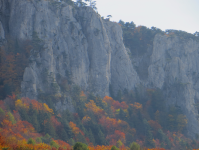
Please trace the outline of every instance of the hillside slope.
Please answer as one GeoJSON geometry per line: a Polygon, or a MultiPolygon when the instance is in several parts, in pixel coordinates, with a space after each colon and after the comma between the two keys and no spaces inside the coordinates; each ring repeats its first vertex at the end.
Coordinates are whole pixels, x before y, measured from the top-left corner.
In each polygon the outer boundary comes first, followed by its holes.
{"type": "MultiPolygon", "coordinates": [[[[122,29],[118,24],[103,19],[91,7],[75,7],[70,5],[66,2],[59,2],[43,0],[0,0],[0,44],[4,41],[5,35],[9,35],[14,39],[23,40],[28,39],[33,41],[33,46],[29,60],[29,65],[25,70],[21,87],[22,96],[37,99],[42,95],[54,95],[60,100],[55,104],[59,110],[68,108],[70,98],[67,94],[67,85],[78,85],[85,91],[92,92],[101,96],[110,95],[110,89],[116,95],[119,90],[134,90],[142,85],[146,88],[158,88],[163,91],[166,101],[167,106],[174,106],[181,109],[188,119],[187,130],[189,137],[195,138],[195,135],[199,133],[197,104],[199,99],[198,78],[198,61],[199,43],[192,39],[182,39],[176,36],[172,37],[160,34],[156,35],[151,46],[146,49],[144,55],[134,56],[130,60],[129,53],[123,44],[122,29]],[[64,105],[59,104],[61,100],[64,105]]],[[[69,109],[73,110],[71,103],[69,109]]]]}

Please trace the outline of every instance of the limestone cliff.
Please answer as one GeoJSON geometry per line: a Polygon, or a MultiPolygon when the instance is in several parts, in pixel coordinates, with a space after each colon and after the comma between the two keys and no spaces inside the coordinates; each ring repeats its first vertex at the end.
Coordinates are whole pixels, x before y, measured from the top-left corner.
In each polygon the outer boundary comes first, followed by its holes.
{"type": "MultiPolygon", "coordinates": [[[[139,83],[139,79],[132,65],[122,40],[122,31],[119,25],[103,19],[90,7],[84,7],[76,9],[64,2],[60,2],[41,0],[42,1],[32,0],[9,0],[9,17],[6,21],[9,26],[7,32],[13,37],[19,39],[30,39],[40,41],[40,46],[32,49],[31,54],[29,67],[25,69],[23,80],[21,87],[22,96],[25,96],[36,99],[39,93],[53,92],[59,95],[64,95],[61,93],[62,83],[66,80],[81,87],[86,91],[89,91],[102,96],[109,95],[109,85],[111,84],[114,91],[118,91],[120,89],[133,89],[136,84],[139,83]]],[[[6,5],[7,1],[1,0],[2,4],[6,5]]]]}
{"type": "Polygon", "coordinates": [[[153,45],[153,50],[152,54],[150,58],[150,64],[148,68],[148,78],[147,83],[148,85],[160,88],[165,94],[167,105],[173,105],[181,108],[186,115],[188,120],[188,135],[194,138],[196,133],[199,133],[198,122],[198,112],[195,107],[194,104],[198,102],[199,98],[198,80],[199,70],[199,43],[191,39],[187,40],[182,40],[178,37],[171,37],[156,35],[153,45]]]}
{"type": "Polygon", "coordinates": [[[123,43],[121,27],[117,24],[101,18],[92,8],[88,7],[74,8],[66,3],[44,0],[0,0],[0,43],[5,37],[6,33],[17,39],[27,39],[40,41],[31,51],[30,62],[29,66],[25,70],[21,87],[22,96],[37,99],[38,95],[44,93],[51,93],[65,98],[63,105],[58,101],[56,105],[56,109],[63,109],[66,107],[72,111],[73,110],[70,98],[62,91],[68,88],[64,85],[67,81],[74,85],[76,84],[86,91],[89,91],[102,96],[109,95],[109,85],[112,85],[113,91],[124,90],[133,90],[137,85],[142,84],[146,87],[161,88],[164,92],[167,106],[174,105],[181,108],[188,119],[187,129],[189,137],[194,137],[196,133],[199,133],[198,121],[197,119],[198,113],[194,105],[199,99],[199,83],[198,79],[199,69],[199,43],[191,39],[184,41],[177,37],[168,37],[164,35],[156,35],[152,47],[149,47],[146,53],[138,57],[133,57],[131,62],[126,48],[123,43]]]}
{"type": "Polygon", "coordinates": [[[141,56],[137,57],[133,57],[133,63],[136,68],[142,84],[146,87],[154,88],[158,88],[163,91],[167,107],[172,105],[176,107],[180,108],[187,117],[188,121],[187,128],[187,134],[191,137],[195,137],[195,133],[199,133],[198,122],[198,111],[194,105],[199,101],[198,77],[199,63],[198,57],[199,59],[199,43],[192,39],[186,40],[181,39],[177,36],[173,37],[168,37],[165,35],[159,35],[159,34],[154,37],[153,47],[151,47],[141,56]]]}

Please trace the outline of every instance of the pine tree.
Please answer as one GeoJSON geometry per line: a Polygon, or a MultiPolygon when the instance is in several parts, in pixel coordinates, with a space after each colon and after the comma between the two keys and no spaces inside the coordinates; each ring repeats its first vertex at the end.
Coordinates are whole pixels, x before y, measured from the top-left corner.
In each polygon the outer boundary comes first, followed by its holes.
{"type": "Polygon", "coordinates": [[[88,136],[88,137],[91,143],[93,143],[94,146],[95,144],[95,140],[91,129],[89,127],[88,136]]]}
{"type": "Polygon", "coordinates": [[[30,144],[35,145],[36,144],[34,140],[31,138],[29,139],[28,140],[27,144],[30,144]]]}
{"type": "Polygon", "coordinates": [[[30,104],[28,113],[30,117],[30,122],[36,130],[36,131],[40,132],[41,128],[37,117],[38,116],[38,112],[35,110],[33,108],[32,104],[30,104]]]}
{"type": "Polygon", "coordinates": [[[73,145],[75,144],[75,142],[71,137],[68,142],[68,144],[73,145]]]}
{"type": "Polygon", "coordinates": [[[118,90],[117,96],[116,97],[116,101],[117,99],[120,103],[122,100],[122,94],[121,90],[118,90]]]}
{"type": "Polygon", "coordinates": [[[96,141],[97,144],[100,145],[106,145],[106,141],[104,135],[100,129],[97,136],[98,137],[96,141]]]}
{"type": "Polygon", "coordinates": [[[120,108],[119,114],[119,118],[122,120],[126,120],[126,115],[122,108],[120,108]]]}
{"type": "Polygon", "coordinates": [[[24,120],[30,122],[29,116],[28,115],[25,109],[24,108],[20,108],[22,109],[19,109],[19,113],[23,121],[24,120]]]}
{"type": "Polygon", "coordinates": [[[68,138],[70,138],[74,137],[73,133],[66,119],[63,119],[62,122],[61,122],[64,127],[64,129],[67,134],[68,138]]]}
{"type": "Polygon", "coordinates": [[[49,135],[55,139],[57,138],[56,131],[55,133],[55,128],[53,126],[51,121],[49,120],[45,123],[44,128],[44,132],[49,134],[49,135]]]}
{"type": "Polygon", "coordinates": [[[79,134],[77,136],[77,140],[78,142],[87,143],[85,138],[79,131],[79,134]]]}
{"type": "Polygon", "coordinates": [[[149,124],[145,118],[143,121],[144,126],[144,130],[146,138],[145,141],[145,145],[150,148],[151,148],[155,147],[155,143],[153,141],[154,137],[153,139],[153,134],[152,134],[150,125],[149,124]]]}
{"type": "Polygon", "coordinates": [[[69,139],[67,134],[65,130],[63,128],[60,130],[61,132],[57,134],[61,136],[60,137],[63,141],[67,142],[69,139]]]}
{"type": "Polygon", "coordinates": [[[45,135],[45,136],[41,138],[42,140],[42,142],[49,144],[52,139],[50,135],[48,134],[45,135]]]}

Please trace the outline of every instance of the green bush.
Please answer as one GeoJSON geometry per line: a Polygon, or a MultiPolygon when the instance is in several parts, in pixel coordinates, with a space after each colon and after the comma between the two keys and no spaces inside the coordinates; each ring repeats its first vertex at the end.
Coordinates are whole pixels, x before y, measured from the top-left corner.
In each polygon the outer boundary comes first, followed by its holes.
{"type": "Polygon", "coordinates": [[[135,142],[133,142],[130,146],[130,150],[140,150],[140,145],[135,142]]]}
{"type": "Polygon", "coordinates": [[[118,150],[120,149],[115,146],[112,146],[111,150],[118,150]]]}
{"type": "Polygon", "coordinates": [[[31,138],[29,138],[27,144],[31,144],[34,145],[35,143],[35,141],[31,138]]]}
{"type": "Polygon", "coordinates": [[[88,149],[86,144],[80,142],[76,142],[73,148],[73,150],[90,150],[88,149]]]}

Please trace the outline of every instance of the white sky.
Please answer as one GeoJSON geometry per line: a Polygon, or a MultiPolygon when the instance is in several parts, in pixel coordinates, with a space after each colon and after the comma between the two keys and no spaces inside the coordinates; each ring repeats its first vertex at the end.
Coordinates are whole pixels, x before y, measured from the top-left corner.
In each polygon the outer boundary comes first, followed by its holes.
{"type": "Polygon", "coordinates": [[[124,22],[129,22],[133,21],[137,26],[139,25],[143,25],[149,28],[153,26],[159,28],[164,31],[166,30],[164,29],[171,29],[182,30],[191,33],[195,33],[197,30],[199,33],[199,0],[94,0],[97,4],[97,8],[100,15],[105,17],[105,19],[107,15],[112,15],[112,19],[110,20],[118,22],[121,18],[124,22]]]}

